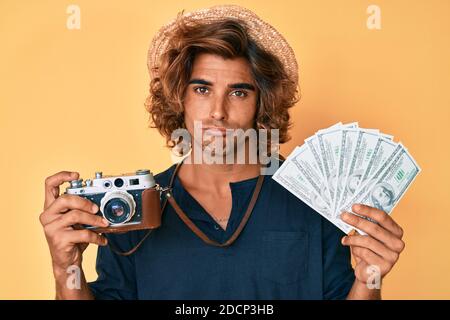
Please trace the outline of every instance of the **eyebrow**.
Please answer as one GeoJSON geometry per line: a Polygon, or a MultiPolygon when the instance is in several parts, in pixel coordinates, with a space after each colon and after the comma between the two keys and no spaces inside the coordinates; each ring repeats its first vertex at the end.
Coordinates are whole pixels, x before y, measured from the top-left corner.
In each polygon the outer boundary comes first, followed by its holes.
{"type": "MultiPolygon", "coordinates": [[[[248,83],[243,82],[239,83],[229,84],[228,87],[234,89],[245,89],[253,91],[255,91],[255,87],[252,84],[248,83]]],[[[197,84],[204,85],[213,86],[213,83],[209,81],[203,79],[199,79],[195,78],[196,79],[192,79],[188,82],[188,86],[190,84],[197,84]]]]}

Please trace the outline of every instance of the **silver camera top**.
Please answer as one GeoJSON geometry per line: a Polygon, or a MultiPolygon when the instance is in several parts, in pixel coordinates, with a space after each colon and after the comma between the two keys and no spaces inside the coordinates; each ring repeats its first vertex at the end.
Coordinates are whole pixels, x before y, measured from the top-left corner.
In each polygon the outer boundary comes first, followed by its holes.
{"type": "Polygon", "coordinates": [[[105,176],[100,172],[95,172],[95,178],[85,180],[83,184],[83,179],[70,181],[70,186],[66,188],[66,193],[76,195],[95,194],[109,192],[115,190],[134,190],[151,188],[157,186],[153,175],[150,170],[144,169],[140,169],[133,173],[118,175],[120,176],[105,176]]]}

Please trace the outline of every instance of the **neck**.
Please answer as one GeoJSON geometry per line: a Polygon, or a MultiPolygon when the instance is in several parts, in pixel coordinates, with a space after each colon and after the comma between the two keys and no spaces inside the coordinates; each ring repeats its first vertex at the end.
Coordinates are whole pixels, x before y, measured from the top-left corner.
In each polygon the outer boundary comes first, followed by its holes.
{"type": "Polygon", "coordinates": [[[220,195],[229,192],[229,182],[236,182],[253,178],[259,176],[261,167],[260,163],[249,163],[248,148],[246,148],[245,163],[240,164],[234,163],[215,163],[210,164],[203,162],[198,164],[194,163],[194,148],[181,167],[179,173],[179,177],[184,184],[196,188],[200,188],[220,195]]]}

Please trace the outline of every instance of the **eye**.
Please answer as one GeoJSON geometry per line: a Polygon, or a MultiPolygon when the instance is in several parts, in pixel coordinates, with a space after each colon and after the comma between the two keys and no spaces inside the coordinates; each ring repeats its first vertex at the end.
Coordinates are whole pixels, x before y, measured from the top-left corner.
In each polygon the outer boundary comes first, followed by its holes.
{"type": "Polygon", "coordinates": [[[246,97],[248,95],[246,91],[238,90],[235,91],[234,92],[233,90],[232,95],[234,95],[241,98],[246,97]]]}
{"type": "Polygon", "coordinates": [[[209,91],[209,89],[207,87],[203,86],[201,87],[196,87],[195,86],[194,91],[202,95],[204,95],[208,93],[209,91]]]}

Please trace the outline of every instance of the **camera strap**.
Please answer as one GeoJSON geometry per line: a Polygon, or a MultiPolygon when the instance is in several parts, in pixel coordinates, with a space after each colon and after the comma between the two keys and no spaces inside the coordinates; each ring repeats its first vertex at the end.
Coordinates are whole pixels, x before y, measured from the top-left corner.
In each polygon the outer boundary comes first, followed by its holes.
{"type": "Polygon", "coordinates": [[[207,244],[219,247],[225,247],[231,245],[238,237],[244,228],[246,224],[249,219],[258,198],[264,179],[264,175],[259,175],[254,191],[249,204],[245,213],[238,227],[230,238],[224,243],[220,243],[216,241],[211,239],[193,223],[193,222],[184,212],[177,203],[171,192],[172,183],[176,174],[178,170],[181,166],[182,162],[177,165],[171,180],[170,188],[164,192],[165,197],[169,203],[173,208],[181,220],[200,238],[207,244]]]}
{"type": "MultiPolygon", "coordinates": [[[[170,179],[168,187],[162,189],[162,194],[164,198],[164,202],[161,211],[163,213],[168,202],[172,206],[174,210],[179,217],[191,230],[193,232],[206,243],[218,247],[225,247],[231,245],[238,237],[244,228],[249,219],[258,198],[264,179],[264,175],[259,175],[252,197],[245,213],[238,227],[231,237],[223,244],[211,239],[193,223],[193,222],[184,212],[180,207],[173,196],[172,191],[175,178],[183,162],[182,160],[177,165],[170,179]]],[[[114,253],[123,256],[128,256],[134,253],[142,244],[154,229],[150,229],[136,245],[135,247],[128,251],[124,252],[119,251],[115,246],[108,242],[109,246],[114,253]]]]}

